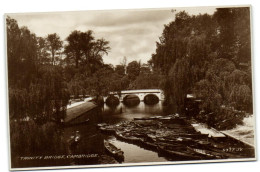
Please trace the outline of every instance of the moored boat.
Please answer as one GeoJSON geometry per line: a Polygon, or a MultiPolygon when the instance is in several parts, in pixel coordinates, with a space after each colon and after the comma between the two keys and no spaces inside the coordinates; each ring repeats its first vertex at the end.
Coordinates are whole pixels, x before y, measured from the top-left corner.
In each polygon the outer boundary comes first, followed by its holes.
{"type": "Polygon", "coordinates": [[[106,140],[104,140],[104,146],[106,151],[109,155],[113,157],[120,163],[124,161],[124,152],[120,149],[118,148],[114,145],[108,141],[106,140]]]}
{"type": "Polygon", "coordinates": [[[198,156],[197,156],[192,153],[191,152],[191,151],[184,150],[184,149],[180,147],[178,148],[169,146],[165,146],[159,145],[157,147],[158,153],[159,153],[163,155],[168,156],[177,160],[199,160],[202,158],[198,156]]]}

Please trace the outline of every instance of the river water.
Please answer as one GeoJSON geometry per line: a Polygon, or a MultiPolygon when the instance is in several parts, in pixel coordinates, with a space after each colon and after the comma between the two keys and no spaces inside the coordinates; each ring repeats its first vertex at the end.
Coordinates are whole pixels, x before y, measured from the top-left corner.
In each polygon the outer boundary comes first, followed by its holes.
{"type": "MultiPolygon", "coordinates": [[[[76,133],[80,136],[80,140],[77,145],[72,147],[71,145],[67,144],[67,150],[61,154],[70,157],[76,157],[79,155],[87,158],[74,158],[63,160],[36,160],[27,164],[22,165],[28,167],[31,166],[50,166],[87,165],[108,164],[112,164],[116,163],[115,159],[108,155],[105,149],[104,144],[104,140],[108,140],[117,147],[121,149],[124,153],[124,161],[121,163],[132,163],[155,162],[160,162],[173,161],[167,157],[162,157],[157,154],[159,153],[149,150],[147,150],[136,145],[127,143],[119,140],[113,135],[108,135],[104,134],[97,128],[97,124],[104,123],[111,124],[115,124],[124,121],[128,121],[133,120],[133,118],[160,116],[167,115],[161,101],[160,100],[158,104],[152,105],[147,105],[143,102],[141,102],[135,106],[127,106],[122,103],[115,107],[110,107],[105,104],[103,107],[99,108],[92,112],[87,113],[82,115],[89,119],[88,123],[66,127],[62,129],[62,138],[68,143],[72,140],[72,138],[76,133]]],[[[234,135],[238,135],[244,138],[250,143],[252,143],[254,139],[253,134],[254,119],[252,115],[245,118],[243,125],[239,125],[234,129],[226,132],[230,132],[234,135]]]]}
{"type": "MultiPolygon", "coordinates": [[[[105,104],[104,106],[104,110],[102,114],[104,123],[111,123],[109,124],[117,123],[123,121],[133,120],[133,118],[140,117],[149,117],[153,116],[164,115],[163,110],[162,102],[160,100],[160,102],[154,105],[148,105],[143,102],[141,102],[137,105],[132,107],[127,106],[122,103],[120,103],[117,107],[113,108],[110,107],[105,104]]],[[[115,137],[111,136],[108,139],[108,140],[123,151],[125,156],[124,163],[131,163],[152,162],[159,162],[168,161],[163,157],[159,157],[157,153],[149,150],[145,150],[145,149],[138,146],[117,140],[115,137]]]]}
{"type": "Polygon", "coordinates": [[[134,106],[127,106],[122,103],[115,107],[110,107],[105,104],[104,107],[102,115],[103,121],[106,123],[111,123],[109,124],[117,123],[122,121],[131,120],[134,118],[139,117],[148,117],[160,115],[163,115],[163,108],[161,100],[160,102],[154,105],[147,105],[143,102],[140,102],[138,105],[134,106]]]}
{"type": "MultiPolygon", "coordinates": [[[[105,139],[108,140],[123,151],[125,159],[123,163],[131,163],[154,162],[160,162],[167,161],[167,159],[163,157],[158,156],[158,153],[148,150],[146,150],[138,146],[117,140],[114,136],[100,133],[96,126],[99,123],[103,123],[114,124],[119,122],[132,120],[136,117],[148,117],[160,115],[164,115],[163,110],[162,102],[160,100],[157,104],[153,105],[147,105],[143,102],[141,102],[135,106],[127,106],[122,103],[115,107],[110,107],[105,104],[104,105],[101,112],[97,114],[90,120],[90,124],[80,125],[70,127],[66,128],[64,132],[64,137],[68,140],[76,132],[80,133],[81,137],[81,140],[75,149],[70,151],[70,154],[96,154],[101,155],[106,154],[103,142],[105,139]]],[[[71,162],[71,164],[80,165],[94,164],[98,162],[85,159],[84,160],[71,162]]],[[[111,163],[109,162],[99,162],[100,163],[111,163]]]]}
{"type": "MultiPolygon", "coordinates": [[[[108,156],[105,150],[104,145],[104,140],[108,140],[123,151],[125,159],[122,163],[131,163],[154,162],[162,162],[171,160],[165,157],[160,157],[157,152],[147,150],[136,145],[127,143],[119,140],[112,135],[107,135],[100,132],[97,127],[97,124],[101,123],[114,124],[124,121],[129,121],[135,118],[145,117],[160,116],[166,115],[164,107],[160,100],[157,104],[153,105],[148,105],[142,102],[135,106],[128,106],[121,103],[115,107],[110,107],[105,104],[97,113],[87,115],[90,120],[91,121],[87,124],[78,125],[66,128],[64,131],[64,136],[67,140],[73,135],[77,132],[81,135],[81,139],[77,147],[73,149],[69,149],[69,154],[75,155],[80,154],[96,154],[101,156],[105,155],[108,156]]],[[[248,140],[253,140],[252,116],[244,118],[244,124],[238,126],[232,130],[227,131],[242,136],[248,140]]],[[[108,159],[103,160],[87,159],[81,159],[76,161],[75,160],[71,161],[71,165],[79,165],[100,164],[104,164],[115,163],[108,159]]]]}

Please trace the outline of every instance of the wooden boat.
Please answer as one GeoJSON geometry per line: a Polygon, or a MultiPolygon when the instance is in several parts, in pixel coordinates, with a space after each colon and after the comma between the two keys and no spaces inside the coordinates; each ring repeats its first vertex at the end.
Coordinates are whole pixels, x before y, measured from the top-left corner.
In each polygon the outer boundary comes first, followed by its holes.
{"type": "Polygon", "coordinates": [[[155,120],[153,118],[147,117],[148,118],[144,117],[141,118],[137,117],[133,119],[136,120],[155,120]]]}
{"type": "Polygon", "coordinates": [[[201,133],[197,134],[198,133],[194,134],[181,133],[179,134],[172,134],[171,136],[175,138],[176,137],[188,138],[197,139],[207,139],[208,138],[208,134],[199,134],[201,133]]]}
{"type": "Polygon", "coordinates": [[[169,156],[177,160],[198,160],[202,159],[202,158],[196,155],[190,151],[187,150],[180,147],[178,148],[169,146],[165,146],[159,145],[158,144],[157,149],[160,154],[166,155],[164,156],[169,156]]]}
{"type": "Polygon", "coordinates": [[[124,141],[130,143],[137,144],[139,144],[143,141],[141,139],[134,136],[130,136],[124,135],[123,134],[119,132],[115,132],[115,135],[119,140],[124,141]]]}
{"type": "Polygon", "coordinates": [[[99,128],[100,131],[105,134],[114,134],[115,132],[114,128],[110,128],[102,126],[102,127],[99,128]]]}
{"type": "Polygon", "coordinates": [[[114,157],[117,161],[121,163],[122,162],[124,161],[124,152],[120,149],[113,145],[113,144],[106,140],[104,140],[104,146],[106,151],[110,156],[114,157]]]}
{"type": "Polygon", "coordinates": [[[194,148],[190,147],[187,147],[188,149],[194,152],[200,156],[204,159],[220,159],[221,157],[213,152],[203,149],[194,148]]]}

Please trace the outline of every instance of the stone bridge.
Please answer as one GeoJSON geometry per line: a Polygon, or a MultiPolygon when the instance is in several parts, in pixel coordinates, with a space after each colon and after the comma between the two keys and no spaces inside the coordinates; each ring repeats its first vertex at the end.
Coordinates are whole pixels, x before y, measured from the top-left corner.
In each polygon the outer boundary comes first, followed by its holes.
{"type": "MultiPolygon", "coordinates": [[[[124,90],[120,92],[110,92],[110,96],[112,95],[118,98],[121,103],[127,96],[134,95],[138,97],[140,101],[144,101],[145,97],[148,96],[155,96],[160,100],[164,100],[164,95],[162,90],[158,89],[142,89],[138,90],[124,90]]],[[[104,98],[104,102],[106,102],[106,100],[109,96],[105,97],[104,98]]]]}

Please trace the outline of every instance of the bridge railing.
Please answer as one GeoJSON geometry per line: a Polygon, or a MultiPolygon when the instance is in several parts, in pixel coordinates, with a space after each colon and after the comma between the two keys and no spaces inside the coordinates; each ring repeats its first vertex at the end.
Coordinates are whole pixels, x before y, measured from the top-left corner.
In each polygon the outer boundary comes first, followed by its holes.
{"type": "Polygon", "coordinates": [[[123,94],[138,93],[162,93],[163,91],[159,89],[141,89],[139,90],[124,90],[116,92],[110,92],[110,94],[113,94],[111,95],[116,94],[123,94]]]}

